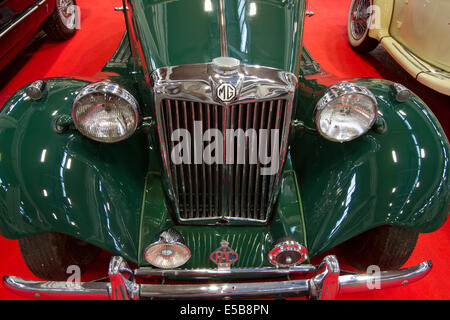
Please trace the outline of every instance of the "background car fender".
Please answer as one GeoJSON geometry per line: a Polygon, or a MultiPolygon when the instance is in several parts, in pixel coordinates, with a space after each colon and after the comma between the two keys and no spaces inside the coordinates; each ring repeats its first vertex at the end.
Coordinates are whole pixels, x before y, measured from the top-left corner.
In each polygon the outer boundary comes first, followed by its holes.
{"type": "Polygon", "coordinates": [[[72,102],[78,90],[89,82],[67,78],[47,79],[48,94],[42,100],[33,101],[21,89],[6,103],[0,114],[0,231],[5,237],[14,239],[44,231],[53,231],[65,233],[81,239],[120,255],[133,262],[137,262],[137,248],[139,233],[139,222],[145,178],[148,164],[147,137],[138,130],[130,139],[114,144],[99,143],[89,139],[72,129],[63,134],[54,133],[52,123],[58,115],[71,113],[72,102]]]}
{"type": "MultiPolygon", "coordinates": [[[[359,79],[354,81],[369,88],[377,97],[380,115],[386,120],[387,130],[383,135],[373,131],[351,142],[342,144],[328,141],[320,136],[304,134],[297,136],[291,148],[291,152],[301,191],[310,255],[314,256],[343,242],[365,231],[380,225],[393,224],[423,232],[431,232],[436,230],[444,223],[448,216],[450,199],[449,164],[449,143],[439,123],[428,107],[414,94],[405,103],[398,103],[392,94],[389,81],[377,79],[359,79]]],[[[305,119],[306,124],[313,126],[312,115],[315,103],[327,86],[320,84],[321,75],[316,75],[310,80],[301,79],[302,105],[297,107],[297,119],[305,119]]]]}

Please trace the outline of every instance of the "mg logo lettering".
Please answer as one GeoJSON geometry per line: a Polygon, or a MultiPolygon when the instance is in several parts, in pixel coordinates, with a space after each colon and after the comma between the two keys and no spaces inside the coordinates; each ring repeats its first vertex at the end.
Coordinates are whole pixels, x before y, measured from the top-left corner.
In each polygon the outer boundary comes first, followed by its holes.
{"type": "Polygon", "coordinates": [[[223,83],[217,88],[216,93],[217,97],[222,101],[224,102],[228,102],[232,100],[235,96],[236,95],[236,91],[235,87],[231,84],[227,83],[223,83]]]}

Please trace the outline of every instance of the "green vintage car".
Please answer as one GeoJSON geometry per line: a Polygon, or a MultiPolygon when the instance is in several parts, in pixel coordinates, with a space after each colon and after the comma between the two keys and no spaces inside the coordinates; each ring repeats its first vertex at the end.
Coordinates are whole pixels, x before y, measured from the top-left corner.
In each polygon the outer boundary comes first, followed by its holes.
{"type": "Polygon", "coordinates": [[[399,270],[414,249],[419,233],[436,231],[447,220],[450,200],[449,163],[450,146],[443,130],[429,108],[416,95],[400,84],[380,79],[339,79],[323,71],[302,45],[306,0],[197,1],[127,0],[119,10],[123,12],[127,30],[113,58],[104,66],[104,80],[92,82],[73,78],[39,79],[15,93],[0,112],[0,233],[5,237],[18,240],[23,257],[30,270],[44,282],[4,275],[3,284],[15,293],[36,298],[93,298],[108,299],[181,298],[247,298],[304,296],[314,299],[332,299],[338,294],[404,285],[419,280],[431,272],[431,261],[399,270]],[[66,281],[75,264],[82,272],[97,255],[100,247],[114,254],[109,266],[109,281],[83,282],[70,286],[66,281]],[[318,266],[309,260],[333,247],[361,273],[341,270],[336,255],[327,255],[318,266]]]}

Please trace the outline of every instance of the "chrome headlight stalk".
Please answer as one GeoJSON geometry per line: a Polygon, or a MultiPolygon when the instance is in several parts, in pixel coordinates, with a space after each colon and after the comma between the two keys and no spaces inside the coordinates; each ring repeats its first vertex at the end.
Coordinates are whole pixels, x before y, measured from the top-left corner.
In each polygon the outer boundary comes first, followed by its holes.
{"type": "Polygon", "coordinates": [[[320,134],[325,138],[331,141],[338,142],[347,142],[356,139],[369,131],[373,125],[376,119],[378,111],[378,107],[376,99],[372,92],[363,86],[348,82],[343,82],[329,87],[317,104],[314,113],[314,120],[320,134]]]}
{"type": "Polygon", "coordinates": [[[124,140],[129,137],[135,132],[140,120],[138,104],[132,94],[118,84],[107,80],[90,84],[85,87],[79,92],[74,101],[72,111],[72,117],[76,128],[84,135],[91,139],[101,142],[112,143],[124,140]]]}

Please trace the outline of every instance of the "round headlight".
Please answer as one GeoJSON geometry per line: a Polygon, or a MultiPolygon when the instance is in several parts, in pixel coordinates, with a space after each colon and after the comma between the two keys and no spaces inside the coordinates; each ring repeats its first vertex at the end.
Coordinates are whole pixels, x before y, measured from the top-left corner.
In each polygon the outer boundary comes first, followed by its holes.
{"type": "Polygon", "coordinates": [[[126,139],[134,133],[137,127],[139,119],[138,104],[134,97],[126,90],[119,85],[109,81],[104,81],[93,83],[83,88],[75,98],[72,111],[72,118],[77,129],[84,135],[94,140],[108,143],[117,142],[126,139]]]}
{"type": "Polygon", "coordinates": [[[322,136],[329,140],[337,142],[345,142],[350,141],[366,133],[374,124],[378,111],[376,98],[367,88],[348,82],[343,82],[336,85],[331,86],[317,104],[315,111],[315,120],[317,128],[322,136]]]}
{"type": "Polygon", "coordinates": [[[177,231],[171,228],[162,232],[161,233],[158,241],[147,247],[144,253],[144,256],[147,261],[154,266],[165,269],[178,267],[186,263],[190,259],[191,255],[190,251],[186,245],[183,236],[177,231]]]}

